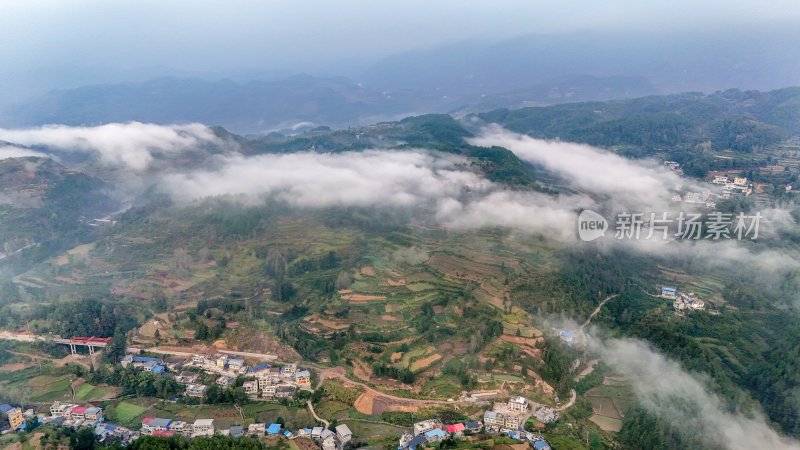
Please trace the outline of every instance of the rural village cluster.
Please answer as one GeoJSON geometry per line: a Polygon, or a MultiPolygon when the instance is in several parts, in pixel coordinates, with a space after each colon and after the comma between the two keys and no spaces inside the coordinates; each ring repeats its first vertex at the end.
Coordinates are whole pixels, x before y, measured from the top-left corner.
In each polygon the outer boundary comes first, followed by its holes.
{"type": "MultiPolygon", "coordinates": [[[[29,419],[36,418],[40,423],[73,428],[91,428],[99,441],[105,443],[117,442],[126,445],[144,435],[163,437],[182,435],[190,438],[215,435],[244,436],[278,436],[286,439],[311,438],[323,450],[342,450],[352,441],[353,435],[346,423],[333,426],[286,430],[281,423],[256,423],[217,428],[212,418],[200,418],[191,423],[168,418],[146,417],[141,420],[141,429],[135,430],[104,421],[102,407],[56,402],[49,406],[49,415],[6,404],[0,405],[0,411],[8,417],[10,426],[4,433],[24,430],[29,419]]],[[[241,386],[250,399],[256,401],[277,401],[294,397],[297,390],[311,390],[311,373],[307,370],[299,370],[297,364],[287,364],[279,367],[265,363],[248,366],[244,359],[226,354],[209,355],[196,354],[185,360],[178,358],[161,358],[127,354],[120,365],[169,377],[186,386],[184,397],[203,398],[209,386],[198,383],[201,373],[219,375],[215,382],[220,387],[231,387],[239,375],[248,378],[241,386]]],[[[417,450],[451,437],[458,437],[482,431],[493,434],[501,434],[527,443],[536,450],[549,450],[550,446],[542,435],[524,431],[524,424],[531,417],[545,424],[559,419],[559,411],[553,407],[532,402],[522,396],[515,396],[504,402],[495,402],[492,409],[485,411],[482,421],[471,420],[460,423],[444,424],[436,418],[413,423],[413,433],[403,433],[399,440],[398,450],[417,450]]]]}

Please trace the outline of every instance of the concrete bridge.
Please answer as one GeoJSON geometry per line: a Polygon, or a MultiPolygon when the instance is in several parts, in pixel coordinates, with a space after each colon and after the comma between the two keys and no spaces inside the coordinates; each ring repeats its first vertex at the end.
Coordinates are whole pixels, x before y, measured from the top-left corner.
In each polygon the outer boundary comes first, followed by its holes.
{"type": "Polygon", "coordinates": [[[88,347],[90,355],[95,353],[95,350],[105,348],[109,343],[111,338],[83,337],[64,338],[50,335],[37,335],[30,333],[20,333],[0,331],[0,339],[13,340],[24,342],[49,342],[66,345],[69,345],[72,354],[77,354],[77,346],[88,347]]]}
{"type": "Polygon", "coordinates": [[[51,339],[51,342],[69,345],[71,352],[73,355],[77,353],[77,346],[83,346],[88,347],[90,356],[94,354],[96,348],[105,348],[108,344],[111,338],[83,337],[73,337],[68,339],[58,338],[51,339]]]}

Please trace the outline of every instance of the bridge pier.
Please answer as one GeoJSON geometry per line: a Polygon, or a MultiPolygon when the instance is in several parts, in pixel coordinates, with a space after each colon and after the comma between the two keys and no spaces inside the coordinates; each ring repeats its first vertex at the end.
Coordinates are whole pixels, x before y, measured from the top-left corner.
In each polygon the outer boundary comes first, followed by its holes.
{"type": "Polygon", "coordinates": [[[93,355],[95,351],[94,346],[89,345],[88,347],[89,349],[89,354],[92,355],[93,355]]]}
{"type": "Polygon", "coordinates": [[[73,355],[77,354],[76,345],[74,343],[70,343],[70,350],[72,355],[73,355]]]}

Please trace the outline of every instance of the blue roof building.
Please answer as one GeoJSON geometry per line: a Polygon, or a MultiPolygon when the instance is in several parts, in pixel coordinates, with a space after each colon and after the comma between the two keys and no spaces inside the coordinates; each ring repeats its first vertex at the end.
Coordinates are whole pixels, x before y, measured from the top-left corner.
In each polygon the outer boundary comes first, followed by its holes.
{"type": "Polygon", "coordinates": [[[288,438],[290,438],[294,435],[290,432],[292,431],[286,431],[282,434],[288,438]]]}
{"type": "Polygon", "coordinates": [[[439,428],[435,428],[425,433],[426,438],[429,440],[443,439],[446,438],[446,434],[443,430],[439,428]]]}
{"type": "Polygon", "coordinates": [[[141,363],[145,363],[152,362],[156,363],[159,362],[159,359],[151,357],[137,356],[132,356],[131,360],[132,362],[141,363]]]}
{"type": "Polygon", "coordinates": [[[11,405],[7,404],[0,404],[0,413],[4,413],[4,414],[13,409],[14,409],[11,405]]]}
{"type": "Polygon", "coordinates": [[[407,444],[405,448],[412,450],[416,450],[416,448],[423,448],[428,442],[427,438],[423,435],[417,435],[407,444]]]}
{"type": "Polygon", "coordinates": [[[269,426],[267,430],[267,434],[274,435],[275,435],[279,434],[281,429],[281,425],[277,423],[274,423],[269,426]]]}
{"type": "Polygon", "coordinates": [[[544,440],[539,440],[541,441],[535,441],[533,444],[533,448],[536,450],[551,450],[551,448],[549,444],[544,440]]]}
{"type": "Polygon", "coordinates": [[[154,373],[163,373],[165,370],[164,366],[159,365],[155,365],[152,369],[151,372],[154,373]]]}

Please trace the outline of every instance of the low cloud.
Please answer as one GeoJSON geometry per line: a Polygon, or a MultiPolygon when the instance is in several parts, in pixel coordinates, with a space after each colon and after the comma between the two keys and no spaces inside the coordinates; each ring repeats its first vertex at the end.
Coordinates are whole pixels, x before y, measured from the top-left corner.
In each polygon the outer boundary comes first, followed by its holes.
{"type": "Polygon", "coordinates": [[[174,153],[195,147],[205,142],[216,142],[217,139],[209,128],[200,124],[177,125],[165,126],[135,122],[130,123],[115,123],[91,127],[75,127],[56,125],[25,129],[0,129],[0,140],[23,146],[44,147],[65,152],[91,152],[97,154],[101,161],[112,166],[125,168],[137,171],[143,171],[149,167],[157,153],[174,153]]]}
{"type": "Polygon", "coordinates": [[[186,200],[222,195],[267,197],[286,202],[293,206],[316,208],[336,206],[374,206],[407,207],[425,205],[443,198],[457,198],[469,192],[478,193],[493,189],[493,184],[471,172],[457,169],[455,164],[462,160],[446,155],[436,155],[423,151],[372,151],[325,154],[310,152],[260,155],[252,157],[236,156],[219,158],[219,169],[167,175],[161,185],[179,199],[186,200]]]}
{"type": "Polygon", "coordinates": [[[618,208],[643,211],[661,211],[668,206],[676,187],[697,191],[710,190],[710,186],[704,185],[682,178],[654,161],[626,159],[611,152],[584,144],[536,139],[529,136],[508,131],[496,125],[492,125],[485,128],[480,135],[469,140],[471,144],[481,146],[500,146],[509,149],[521,159],[540,166],[562,178],[567,185],[590,195],[603,196],[618,208]]]}
{"type": "Polygon", "coordinates": [[[12,158],[31,157],[48,157],[48,155],[44,153],[29,149],[15,146],[11,145],[4,145],[0,142],[0,160],[12,158]]]}
{"type": "Polygon", "coordinates": [[[643,341],[632,339],[611,339],[606,341],[590,340],[592,348],[613,371],[622,375],[629,380],[639,403],[651,413],[681,432],[697,433],[696,437],[704,438],[707,443],[735,450],[746,450],[752,448],[755,442],[758,447],[780,450],[800,449],[800,442],[781,435],[769,426],[763,414],[757,411],[729,411],[719,397],[707,389],[696,376],[687,372],[677,363],[665,357],[643,341]]]}

